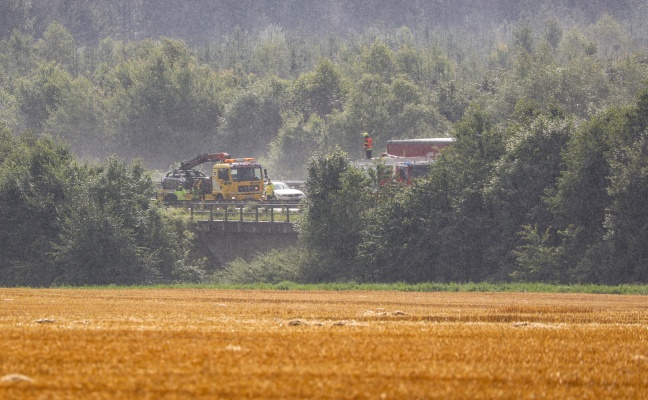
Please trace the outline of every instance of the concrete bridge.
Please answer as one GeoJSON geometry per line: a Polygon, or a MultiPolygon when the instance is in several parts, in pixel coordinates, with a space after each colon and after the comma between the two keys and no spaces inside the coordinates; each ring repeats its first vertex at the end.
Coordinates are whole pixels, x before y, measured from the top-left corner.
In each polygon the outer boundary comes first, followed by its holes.
{"type": "Polygon", "coordinates": [[[204,249],[220,267],[239,257],[247,261],[251,260],[260,253],[265,253],[275,249],[283,249],[298,245],[298,235],[293,222],[300,217],[301,211],[295,204],[262,204],[254,205],[238,204],[219,204],[195,206],[191,210],[192,219],[198,224],[198,238],[204,249]]]}

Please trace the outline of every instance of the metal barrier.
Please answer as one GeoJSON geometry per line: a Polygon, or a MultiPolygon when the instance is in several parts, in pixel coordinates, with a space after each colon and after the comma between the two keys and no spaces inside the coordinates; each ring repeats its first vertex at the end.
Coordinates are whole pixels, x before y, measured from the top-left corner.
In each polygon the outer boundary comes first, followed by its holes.
{"type": "Polygon", "coordinates": [[[300,203],[294,203],[268,202],[264,203],[216,202],[189,202],[176,205],[183,206],[190,210],[191,220],[202,221],[262,222],[279,223],[292,223],[291,218],[301,215],[303,209],[300,203]]]}

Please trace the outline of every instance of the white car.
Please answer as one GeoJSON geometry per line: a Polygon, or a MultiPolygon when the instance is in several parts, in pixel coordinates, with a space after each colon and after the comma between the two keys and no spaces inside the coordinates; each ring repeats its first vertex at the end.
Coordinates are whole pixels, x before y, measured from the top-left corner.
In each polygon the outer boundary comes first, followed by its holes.
{"type": "Polygon", "coordinates": [[[306,198],[305,194],[301,191],[296,189],[291,188],[283,182],[273,181],[274,187],[274,195],[277,200],[284,201],[297,202],[306,198]]]}

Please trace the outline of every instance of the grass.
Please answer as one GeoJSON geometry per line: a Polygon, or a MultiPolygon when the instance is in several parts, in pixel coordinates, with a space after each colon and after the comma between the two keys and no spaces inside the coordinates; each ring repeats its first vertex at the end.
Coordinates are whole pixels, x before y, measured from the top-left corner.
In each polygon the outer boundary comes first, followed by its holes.
{"type": "MultiPolygon", "coordinates": [[[[308,284],[289,282],[280,282],[273,284],[268,283],[246,284],[183,284],[140,286],[98,286],[82,287],[86,289],[131,289],[135,288],[148,289],[154,288],[163,289],[171,289],[176,288],[249,290],[316,291],[388,291],[411,292],[488,292],[553,293],[609,294],[628,295],[648,295],[648,285],[642,284],[608,286],[604,285],[587,284],[563,285],[543,283],[421,283],[414,284],[402,283],[330,283],[308,284]]],[[[64,286],[60,288],[73,288],[64,286]]]]}

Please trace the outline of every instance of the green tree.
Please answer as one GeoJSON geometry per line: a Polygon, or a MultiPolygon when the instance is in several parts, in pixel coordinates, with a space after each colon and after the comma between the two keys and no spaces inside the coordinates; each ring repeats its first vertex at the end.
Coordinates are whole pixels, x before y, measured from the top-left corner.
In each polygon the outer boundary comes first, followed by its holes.
{"type": "Polygon", "coordinates": [[[492,261],[489,237],[494,223],[491,212],[484,198],[483,189],[504,149],[501,134],[479,108],[471,108],[469,113],[455,126],[452,132],[456,140],[452,147],[444,151],[432,167],[428,177],[417,182],[411,189],[389,188],[379,198],[378,204],[372,213],[360,249],[360,258],[363,262],[365,277],[369,280],[388,281],[401,280],[411,282],[431,280],[440,281],[479,281],[493,276],[498,265],[492,261]]]}
{"type": "Polygon", "coordinates": [[[283,124],[278,133],[277,137],[272,141],[268,155],[269,169],[274,177],[281,177],[285,179],[306,179],[308,161],[313,154],[329,148],[328,128],[323,119],[316,115],[312,115],[305,121],[303,115],[296,113],[282,113],[283,124]]]}
{"type": "Polygon", "coordinates": [[[222,110],[220,95],[221,86],[218,76],[204,67],[198,65],[184,43],[164,38],[158,43],[142,43],[138,49],[138,56],[116,67],[106,79],[113,85],[108,117],[112,117],[117,145],[113,150],[131,158],[142,157],[149,163],[158,167],[165,167],[189,156],[205,151],[205,146],[213,143],[220,121],[222,110]]]}
{"type": "Polygon", "coordinates": [[[269,145],[277,136],[282,123],[282,112],[288,104],[288,82],[274,77],[269,77],[256,83],[249,89],[240,91],[229,105],[225,109],[222,126],[219,131],[222,146],[231,154],[243,157],[257,157],[266,153],[269,149],[269,145]]]}
{"type": "Polygon", "coordinates": [[[26,127],[36,132],[40,132],[44,124],[52,113],[56,111],[66,95],[69,91],[72,77],[55,63],[41,64],[38,69],[34,70],[29,77],[19,79],[16,83],[16,98],[18,105],[18,109],[26,127]]]}
{"type": "Polygon", "coordinates": [[[615,57],[619,57],[622,51],[629,41],[629,39],[616,19],[608,14],[604,14],[593,27],[594,36],[597,42],[597,47],[601,52],[604,57],[608,58],[615,57]]]}
{"type": "Polygon", "coordinates": [[[79,184],[79,171],[68,147],[57,142],[48,136],[37,137],[27,132],[15,137],[8,129],[0,126],[0,225],[4,227],[0,232],[0,246],[4,249],[0,255],[0,286],[29,285],[49,285],[53,280],[52,272],[48,267],[48,253],[50,249],[50,239],[57,236],[60,231],[58,206],[69,199],[67,190],[79,184]]]}
{"type": "Polygon", "coordinates": [[[607,230],[606,239],[609,240],[612,259],[612,268],[609,278],[610,283],[625,283],[644,282],[648,281],[648,237],[646,221],[648,220],[648,208],[645,200],[648,195],[648,147],[646,139],[641,139],[628,148],[624,149],[624,160],[612,162],[612,172],[610,189],[611,203],[606,216],[605,226],[607,230]]]}
{"type": "Polygon", "coordinates": [[[17,75],[26,75],[33,68],[36,61],[34,39],[30,36],[18,30],[14,30],[8,40],[6,45],[7,51],[7,58],[3,63],[8,66],[7,70],[12,71],[17,75]]]}
{"type": "Polygon", "coordinates": [[[463,279],[462,272],[448,269],[438,261],[443,252],[443,237],[452,212],[451,183],[452,179],[446,164],[442,160],[433,166],[428,179],[422,180],[409,189],[399,185],[385,184],[381,187],[377,205],[368,215],[366,226],[358,252],[361,263],[359,278],[364,281],[391,282],[457,281],[463,279]]]}
{"type": "Polygon", "coordinates": [[[423,78],[423,65],[421,52],[412,45],[402,45],[399,49],[396,55],[396,60],[397,70],[407,76],[413,81],[419,83],[423,78]]]}
{"type": "Polygon", "coordinates": [[[65,27],[57,22],[52,22],[43,34],[43,38],[37,42],[36,47],[41,57],[47,62],[55,62],[75,76],[78,71],[78,58],[76,45],[73,36],[69,33],[65,27]]]}
{"type": "Polygon", "coordinates": [[[577,28],[569,30],[561,42],[560,49],[560,53],[562,56],[564,62],[568,62],[577,59],[579,59],[586,55],[591,55],[595,54],[596,45],[588,40],[587,38],[581,30],[577,28]]]}
{"type": "Polygon", "coordinates": [[[360,79],[350,94],[348,108],[344,114],[345,124],[338,133],[336,131],[336,139],[344,149],[353,149],[357,144],[361,142],[360,135],[363,132],[368,132],[374,137],[374,148],[378,147],[380,141],[388,137],[385,132],[389,122],[389,113],[388,108],[390,97],[390,88],[379,75],[364,74],[360,79]]]}
{"type": "Polygon", "coordinates": [[[0,89],[0,121],[4,121],[4,125],[5,124],[10,128],[15,130],[18,126],[19,115],[18,106],[15,96],[12,95],[7,91],[0,89]]]}
{"type": "Polygon", "coordinates": [[[91,82],[82,76],[71,81],[66,91],[62,92],[56,109],[51,110],[44,125],[44,130],[53,136],[61,139],[68,143],[75,153],[82,156],[103,156],[107,155],[103,150],[108,147],[106,134],[107,130],[103,123],[105,116],[105,111],[100,100],[95,96],[95,89],[91,82]]]}
{"type": "Polygon", "coordinates": [[[203,274],[200,263],[194,265],[188,258],[191,238],[185,227],[163,217],[160,210],[149,201],[154,185],[140,162],[135,162],[129,166],[124,161],[112,156],[104,166],[92,168],[84,185],[74,190],[74,196],[70,202],[62,207],[61,234],[53,241],[52,262],[56,282],[63,284],[146,284],[162,282],[199,281],[203,274]]]}
{"type": "Polygon", "coordinates": [[[560,247],[552,253],[561,257],[555,259],[553,268],[569,272],[560,278],[581,282],[604,282],[608,279],[604,272],[607,267],[604,257],[595,257],[599,260],[590,265],[591,252],[600,251],[605,233],[604,225],[606,209],[610,206],[609,186],[611,170],[610,161],[612,157],[616,134],[624,130],[624,110],[611,110],[593,118],[579,127],[570,137],[563,155],[565,167],[557,181],[556,188],[548,193],[547,203],[552,213],[553,236],[546,246],[560,247]]]}
{"type": "Polygon", "coordinates": [[[492,233],[493,223],[491,210],[484,198],[484,189],[493,173],[496,163],[504,153],[504,141],[502,133],[481,109],[474,107],[453,127],[453,134],[457,141],[445,153],[443,170],[449,175],[443,178],[449,180],[449,186],[452,210],[445,220],[439,245],[441,250],[437,259],[443,271],[451,271],[455,280],[468,281],[480,281],[492,276],[496,272],[499,260],[493,260],[491,245],[489,238],[492,233]]]}
{"type": "Polygon", "coordinates": [[[363,69],[366,73],[380,76],[384,81],[389,82],[394,74],[396,67],[396,59],[391,49],[384,43],[378,40],[376,40],[369,48],[365,48],[362,53],[363,69]]]}
{"type": "Polygon", "coordinates": [[[323,119],[334,110],[341,110],[344,103],[347,91],[344,82],[341,71],[328,59],[323,58],[319,62],[314,71],[300,75],[294,84],[295,100],[296,106],[303,110],[307,118],[314,113],[323,119]]]}
{"type": "MultiPolygon", "coordinates": [[[[515,261],[511,258],[513,249],[521,244],[523,226],[531,226],[543,232],[551,227],[552,216],[545,202],[546,193],[554,188],[557,180],[563,168],[563,160],[562,155],[568,140],[573,133],[573,122],[560,116],[555,117],[539,115],[516,127],[513,127],[506,145],[507,151],[497,163],[491,180],[485,190],[488,202],[494,213],[493,232],[490,236],[493,262],[501,262],[497,269],[504,270],[515,261]]],[[[541,271],[534,267],[534,274],[524,275],[526,279],[553,281],[567,276],[566,271],[557,269],[555,264],[541,271]]]]}
{"type": "Polygon", "coordinates": [[[534,51],[535,42],[532,30],[529,26],[522,26],[516,30],[513,34],[514,44],[518,52],[522,52],[530,54],[534,51]]]}
{"type": "Polygon", "coordinates": [[[454,123],[460,120],[463,116],[465,111],[469,104],[469,94],[457,81],[450,81],[440,86],[438,94],[438,108],[440,113],[450,122],[454,123]]]}
{"type": "Polygon", "coordinates": [[[555,19],[550,19],[547,23],[545,28],[544,37],[547,42],[554,51],[557,49],[563,36],[563,31],[561,26],[559,22],[555,19]]]}
{"type": "Polygon", "coordinates": [[[365,225],[365,211],[369,204],[369,181],[363,173],[350,165],[347,155],[338,148],[328,154],[318,153],[309,161],[306,189],[308,196],[305,207],[303,220],[300,225],[300,241],[308,254],[301,275],[306,281],[315,282],[353,280],[357,278],[357,250],[361,240],[361,233],[365,225]]]}
{"type": "Polygon", "coordinates": [[[272,25],[264,29],[259,36],[259,41],[253,56],[255,61],[256,67],[255,72],[260,73],[285,77],[288,73],[289,69],[289,54],[288,45],[285,34],[278,26],[272,25]]]}
{"type": "Polygon", "coordinates": [[[612,259],[609,278],[610,283],[628,282],[648,282],[648,230],[646,226],[648,207],[645,200],[648,193],[648,137],[646,133],[648,126],[648,90],[644,90],[639,96],[634,110],[628,112],[626,126],[619,138],[615,151],[610,163],[611,171],[608,192],[610,196],[610,204],[606,211],[605,220],[606,234],[605,238],[609,244],[612,259]]]}

